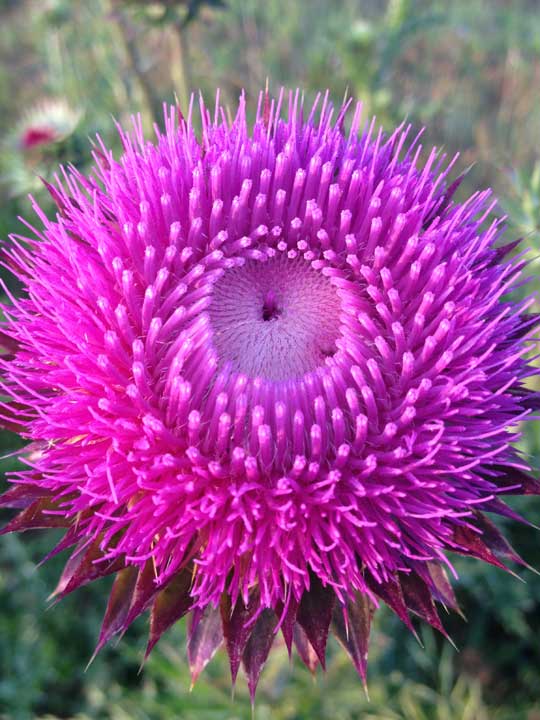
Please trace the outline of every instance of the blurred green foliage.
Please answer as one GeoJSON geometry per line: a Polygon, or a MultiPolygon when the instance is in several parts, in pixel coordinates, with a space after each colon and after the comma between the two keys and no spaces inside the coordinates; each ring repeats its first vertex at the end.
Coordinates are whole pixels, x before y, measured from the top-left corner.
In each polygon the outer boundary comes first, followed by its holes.
{"type": "MultiPolygon", "coordinates": [[[[338,103],[347,92],[363,100],[368,114],[375,113],[388,129],[407,116],[416,127],[426,126],[425,145],[436,144],[450,156],[461,150],[461,168],[474,164],[460,191],[465,194],[480,186],[493,186],[509,219],[509,237],[523,236],[529,249],[531,283],[523,292],[539,290],[540,156],[539,146],[540,16],[537,0],[332,0],[250,0],[154,2],[110,0],[0,0],[0,237],[22,230],[16,215],[30,215],[26,192],[35,192],[46,209],[52,210],[36,176],[52,177],[59,162],[71,162],[87,171],[90,165],[90,138],[100,132],[107,144],[119,150],[113,118],[125,123],[133,112],[140,112],[147,130],[160,118],[162,101],[178,101],[184,108],[191,91],[200,88],[208,99],[218,86],[231,108],[242,88],[252,101],[268,78],[273,91],[281,85],[304,88],[308,97],[327,86],[338,103]],[[62,98],[81,116],[69,136],[26,153],[20,145],[25,113],[43,98],[62,98]]],[[[525,582],[474,562],[458,560],[458,596],[469,621],[449,616],[446,624],[460,651],[424,627],[421,631],[423,649],[388,611],[378,613],[372,640],[368,700],[343,650],[331,644],[327,674],[314,678],[296,661],[290,664],[283,646],[272,655],[263,674],[254,715],[257,720],[540,720],[540,578],[531,571],[519,571],[525,582]]],[[[147,619],[139,620],[117,647],[105,649],[85,672],[96,641],[107,594],[107,581],[82,591],[46,610],[64,558],[58,556],[37,570],[36,565],[53,545],[55,538],[32,533],[23,537],[5,536],[0,543],[0,719],[59,718],[114,720],[245,720],[253,716],[244,679],[240,679],[232,701],[225,656],[219,654],[191,691],[184,649],[184,629],[180,624],[164,637],[140,673],[147,619]]],[[[533,567],[540,568],[540,538],[533,528],[505,523],[510,540],[533,567]]],[[[20,442],[10,433],[0,434],[1,472],[14,469],[16,461],[8,455],[20,442]]],[[[520,446],[538,468],[540,432],[529,428],[520,446]]],[[[514,507],[540,526],[540,500],[520,499],[514,507]]]]}

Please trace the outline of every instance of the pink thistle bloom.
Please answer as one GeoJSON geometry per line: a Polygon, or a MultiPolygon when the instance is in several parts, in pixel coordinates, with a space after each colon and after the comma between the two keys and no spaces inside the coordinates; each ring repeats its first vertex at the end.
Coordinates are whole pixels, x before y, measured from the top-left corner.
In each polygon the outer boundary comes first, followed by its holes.
{"type": "Polygon", "coordinates": [[[10,398],[0,409],[6,425],[30,440],[26,471],[15,474],[1,504],[21,510],[3,532],[42,527],[66,527],[66,535],[54,551],[73,549],[55,593],[59,598],[97,577],[116,574],[97,649],[150,607],[149,651],[172,623],[189,613],[188,654],[194,679],[224,641],[234,680],[243,662],[252,695],[278,630],[310,668],[323,663],[330,629],[342,641],[364,679],[372,611],[383,601],[411,628],[411,612],[443,632],[435,602],[457,607],[445,570],[448,552],[473,556],[503,568],[506,560],[522,562],[484,512],[519,518],[501,499],[505,494],[539,494],[540,487],[515,449],[515,426],[539,406],[538,395],[527,389],[524,380],[537,372],[526,359],[537,318],[526,313],[532,301],[509,301],[507,293],[519,283],[523,260],[508,257],[516,243],[501,245],[502,221],[491,217],[490,191],[478,192],[461,204],[452,199],[460,180],[447,184],[451,166],[434,150],[422,159],[419,140],[403,125],[389,136],[361,119],[360,105],[353,109],[350,132],[343,129],[348,104],[335,117],[325,95],[305,117],[298,92],[273,100],[262,94],[254,127],[248,126],[243,97],[232,124],[217,101],[213,114],[200,101],[201,135],[171,107],[154,144],[145,140],[138,120],[130,133],[120,130],[125,153],[116,161],[102,143],[91,178],[69,168],[50,190],[59,208],[53,221],[34,205],[42,227],[30,238],[14,237],[5,255],[26,292],[5,310],[2,393],[10,398]]]}
{"type": "Polygon", "coordinates": [[[73,109],[64,99],[47,99],[32,107],[21,119],[20,126],[14,134],[17,139],[18,147],[24,151],[31,151],[38,147],[50,145],[63,140],[74,131],[81,117],[80,111],[73,109]]]}

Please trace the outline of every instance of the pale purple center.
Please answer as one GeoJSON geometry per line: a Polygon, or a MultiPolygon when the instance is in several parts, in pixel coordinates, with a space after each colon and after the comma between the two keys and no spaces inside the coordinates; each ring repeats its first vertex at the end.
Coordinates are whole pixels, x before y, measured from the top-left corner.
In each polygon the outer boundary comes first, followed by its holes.
{"type": "Polygon", "coordinates": [[[299,377],[321,365],[335,353],[340,324],[340,303],[335,289],[327,277],[316,271],[304,259],[291,259],[286,256],[278,256],[265,262],[249,261],[242,266],[228,269],[214,285],[209,313],[213,332],[213,341],[221,364],[230,363],[233,371],[249,376],[278,381],[299,377]]]}

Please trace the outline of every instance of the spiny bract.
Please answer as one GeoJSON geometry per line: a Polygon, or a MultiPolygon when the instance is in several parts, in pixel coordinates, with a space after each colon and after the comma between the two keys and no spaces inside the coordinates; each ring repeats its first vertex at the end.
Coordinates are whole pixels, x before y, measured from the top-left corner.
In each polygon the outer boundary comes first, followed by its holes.
{"type": "Polygon", "coordinates": [[[272,100],[263,92],[253,128],[248,127],[244,98],[232,123],[217,100],[212,114],[200,101],[201,134],[172,107],[154,145],[144,139],[139,120],[121,136],[124,152],[118,161],[100,142],[91,178],[69,168],[50,190],[59,210],[53,221],[34,205],[43,227],[30,238],[14,237],[6,259],[25,293],[4,308],[3,421],[31,441],[22,457],[29,469],[14,475],[1,503],[22,510],[3,531],[43,527],[68,528],[56,550],[73,550],[55,593],[59,598],[97,577],[116,573],[98,648],[151,607],[149,649],[173,622],[189,612],[188,655],[195,678],[224,640],[234,680],[243,661],[252,695],[278,629],[309,667],[324,663],[329,628],[340,638],[364,678],[372,612],[382,599],[410,627],[409,610],[442,631],[434,601],[457,606],[444,570],[449,550],[502,566],[505,559],[521,561],[482,511],[518,518],[502,501],[500,495],[538,493],[540,487],[512,445],[516,425],[540,405],[523,380],[536,372],[525,359],[537,318],[524,313],[531,303],[508,300],[524,264],[509,256],[516,243],[500,244],[501,220],[489,219],[493,205],[486,190],[459,204],[452,199],[460,180],[447,184],[450,167],[435,150],[421,162],[421,146],[404,125],[387,137],[370,122],[361,129],[360,105],[354,110],[349,133],[344,132],[347,103],[334,118],[327,96],[319,98],[306,120],[298,91],[272,100]]]}

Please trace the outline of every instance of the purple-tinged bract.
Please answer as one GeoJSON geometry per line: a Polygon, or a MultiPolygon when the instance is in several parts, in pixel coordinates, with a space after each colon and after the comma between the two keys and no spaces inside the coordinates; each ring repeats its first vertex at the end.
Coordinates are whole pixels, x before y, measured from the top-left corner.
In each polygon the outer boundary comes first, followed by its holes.
{"type": "Polygon", "coordinates": [[[461,204],[452,200],[459,181],[448,182],[449,167],[435,150],[426,156],[404,125],[388,136],[362,121],[359,107],[352,111],[351,130],[345,133],[346,105],[334,119],[327,98],[320,98],[306,120],[298,93],[272,101],[262,94],[254,127],[248,126],[243,97],[232,124],[218,103],[212,114],[200,103],[201,133],[171,107],[154,144],[146,141],[136,120],[132,132],[120,131],[125,153],[117,161],[101,143],[91,178],[69,168],[50,190],[59,210],[54,221],[35,208],[43,227],[30,238],[14,238],[5,256],[26,291],[5,308],[3,372],[4,422],[32,441],[24,457],[29,469],[15,475],[1,503],[21,509],[4,531],[60,526],[68,529],[59,547],[73,550],[55,593],[60,597],[102,575],[117,573],[98,647],[151,607],[149,650],[168,627],[190,612],[188,655],[195,678],[223,641],[229,653],[233,680],[243,662],[252,694],[278,629],[310,668],[323,662],[329,629],[343,642],[364,678],[371,613],[382,599],[410,626],[409,610],[442,631],[434,601],[457,605],[444,569],[447,551],[473,556],[502,567],[505,560],[521,561],[483,511],[518,517],[501,501],[501,495],[539,493],[539,486],[513,446],[517,424],[538,407],[538,398],[523,382],[536,371],[525,359],[536,318],[525,314],[530,303],[507,299],[520,277],[522,262],[509,256],[515,244],[501,244],[501,220],[491,219],[490,192],[477,193],[461,204]]]}

